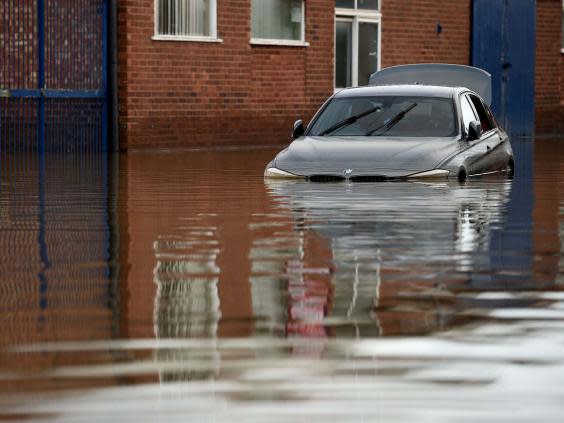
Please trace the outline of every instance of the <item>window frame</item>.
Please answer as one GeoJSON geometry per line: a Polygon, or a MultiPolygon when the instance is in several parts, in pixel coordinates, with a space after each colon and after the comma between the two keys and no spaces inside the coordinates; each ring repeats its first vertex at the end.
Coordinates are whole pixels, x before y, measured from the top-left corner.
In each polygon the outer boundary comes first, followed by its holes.
{"type": "Polygon", "coordinates": [[[470,100],[472,106],[473,106],[475,114],[478,118],[478,121],[482,126],[483,135],[488,134],[493,131],[497,129],[497,125],[488,111],[487,107],[477,95],[472,93],[467,93],[467,95],[470,100]],[[478,109],[478,105],[482,108],[484,113],[484,119],[488,121],[490,128],[487,130],[485,130],[482,120],[482,117],[478,109]]]}
{"type": "Polygon", "coordinates": [[[210,7],[209,19],[210,35],[172,35],[160,34],[158,33],[159,11],[159,4],[162,0],[154,0],[154,25],[153,36],[150,38],[155,41],[175,41],[198,42],[215,42],[220,43],[224,41],[220,38],[218,38],[217,29],[217,6],[218,0],[208,0],[210,7]]]}
{"type": "MultiPolygon", "coordinates": [[[[469,97],[469,92],[464,92],[459,95],[460,118],[460,122],[461,134],[464,140],[468,134],[468,129],[466,126],[464,119],[463,102],[465,99],[470,107],[470,110],[474,116],[474,121],[480,122],[475,109],[472,101],[469,97]]],[[[469,125],[472,121],[468,122],[469,125]]]]}
{"type": "MultiPolygon", "coordinates": [[[[359,23],[372,23],[378,25],[378,48],[376,72],[381,69],[382,14],[381,11],[381,0],[378,1],[378,6],[376,10],[362,9],[358,9],[358,1],[354,0],[355,5],[355,9],[345,8],[339,8],[335,7],[334,27],[338,21],[345,21],[352,22],[352,44],[351,48],[352,52],[351,63],[351,87],[358,87],[358,68],[359,60],[358,56],[359,44],[359,23]]],[[[334,52],[334,75],[336,75],[336,32],[334,29],[334,43],[335,47],[334,52]]],[[[348,87],[337,87],[335,77],[334,78],[334,93],[348,87]]]]}
{"type": "Polygon", "coordinates": [[[358,0],[354,0],[354,6],[352,9],[350,8],[341,8],[335,7],[335,10],[342,11],[353,11],[351,10],[358,11],[372,13],[376,12],[375,11],[380,13],[381,11],[381,4],[382,0],[378,0],[378,4],[376,9],[360,9],[358,6],[358,0]]]}
{"type": "Polygon", "coordinates": [[[301,47],[307,47],[310,45],[306,40],[306,13],[305,0],[301,0],[301,14],[302,18],[301,25],[301,36],[299,40],[293,40],[273,38],[256,38],[252,36],[252,0],[251,3],[251,22],[250,35],[251,33],[250,44],[253,45],[267,45],[278,46],[301,47]]]}

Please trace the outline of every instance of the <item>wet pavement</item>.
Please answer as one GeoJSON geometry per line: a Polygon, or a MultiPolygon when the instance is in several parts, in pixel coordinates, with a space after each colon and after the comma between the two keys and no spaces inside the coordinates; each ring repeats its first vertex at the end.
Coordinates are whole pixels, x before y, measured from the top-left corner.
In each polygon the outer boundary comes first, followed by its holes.
{"type": "Polygon", "coordinates": [[[3,158],[0,182],[0,420],[50,421],[345,422],[498,422],[561,421],[564,404],[564,142],[548,140],[514,140],[518,171],[514,181],[496,176],[460,183],[348,183],[264,182],[261,172],[276,150],[166,151],[135,152],[119,156],[47,156],[45,162],[22,157],[3,158]]]}

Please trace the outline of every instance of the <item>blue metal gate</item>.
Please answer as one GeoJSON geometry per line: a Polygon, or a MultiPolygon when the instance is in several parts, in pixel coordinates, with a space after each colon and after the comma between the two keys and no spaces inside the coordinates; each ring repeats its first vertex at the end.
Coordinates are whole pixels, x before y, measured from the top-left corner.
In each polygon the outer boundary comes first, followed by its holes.
{"type": "Polygon", "coordinates": [[[493,85],[492,108],[497,118],[511,135],[528,136],[534,134],[535,94],[535,70],[536,0],[473,0],[472,48],[472,62],[474,66],[482,68],[491,73],[493,85]]]}
{"type": "Polygon", "coordinates": [[[108,0],[0,0],[0,153],[2,157],[18,153],[51,151],[60,152],[84,152],[107,151],[108,104],[107,99],[107,22],[108,0]]]}
{"type": "MultiPolygon", "coordinates": [[[[472,47],[472,64],[488,71],[492,76],[492,108],[498,120],[511,135],[529,137],[534,134],[535,110],[535,76],[536,4],[535,0],[473,0],[472,47]]],[[[512,139],[516,168],[508,210],[507,225],[493,231],[490,243],[490,266],[496,271],[492,279],[484,280],[483,275],[474,275],[473,281],[494,285],[507,282],[507,274],[530,274],[531,262],[532,241],[530,236],[515,237],[515,225],[519,226],[521,233],[532,233],[532,224],[534,143],[527,139],[512,139]],[[512,255],[507,254],[507,245],[511,245],[512,255]]]]}

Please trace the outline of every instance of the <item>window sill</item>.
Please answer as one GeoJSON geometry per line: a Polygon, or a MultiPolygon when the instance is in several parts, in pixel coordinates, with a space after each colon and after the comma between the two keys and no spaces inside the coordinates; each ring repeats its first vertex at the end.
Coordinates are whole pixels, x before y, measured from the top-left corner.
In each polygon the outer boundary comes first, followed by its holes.
{"type": "Polygon", "coordinates": [[[298,40],[292,40],[270,39],[261,39],[251,38],[250,43],[252,45],[280,46],[297,47],[308,47],[309,43],[304,41],[298,40]]]}
{"type": "Polygon", "coordinates": [[[335,15],[339,16],[343,16],[358,17],[361,19],[365,18],[370,19],[380,19],[382,14],[380,10],[362,9],[335,8],[335,15]]]}
{"type": "Polygon", "coordinates": [[[186,36],[164,35],[154,35],[150,38],[155,41],[168,41],[191,42],[199,42],[218,43],[222,43],[223,41],[222,39],[214,37],[202,36],[186,36]]]}

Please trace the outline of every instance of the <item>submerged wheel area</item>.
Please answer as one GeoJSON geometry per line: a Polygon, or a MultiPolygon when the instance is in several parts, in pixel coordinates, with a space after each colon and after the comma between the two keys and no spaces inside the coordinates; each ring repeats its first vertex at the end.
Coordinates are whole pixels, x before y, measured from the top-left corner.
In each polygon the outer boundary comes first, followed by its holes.
{"type": "Polygon", "coordinates": [[[507,175],[511,178],[514,176],[515,170],[515,166],[513,158],[511,158],[508,163],[506,167],[506,171],[507,175]]]}
{"type": "Polygon", "coordinates": [[[464,182],[467,180],[468,176],[466,169],[463,167],[461,167],[458,173],[457,177],[459,182],[464,182]]]}

